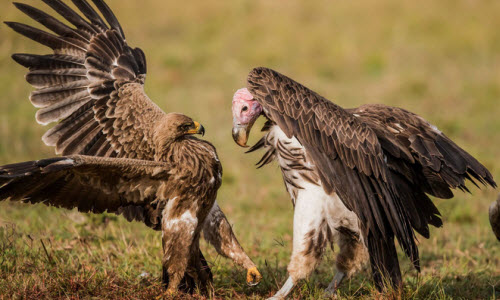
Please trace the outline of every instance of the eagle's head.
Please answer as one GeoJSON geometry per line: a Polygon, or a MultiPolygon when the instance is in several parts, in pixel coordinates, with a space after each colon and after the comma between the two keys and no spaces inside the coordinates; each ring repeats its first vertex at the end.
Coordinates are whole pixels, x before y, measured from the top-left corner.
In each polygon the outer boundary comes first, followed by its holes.
{"type": "Polygon", "coordinates": [[[164,147],[174,141],[186,136],[195,134],[199,134],[204,135],[205,131],[204,127],[199,123],[193,120],[189,117],[183,114],[177,113],[170,113],[165,116],[163,120],[157,124],[154,133],[154,139],[157,146],[164,147]]]}
{"type": "Polygon", "coordinates": [[[248,139],[249,133],[254,123],[258,117],[262,114],[263,110],[262,106],[257,102],[247,88],[242,88],[237,91],[233,97],[232,106],[233,119],[233,123],[232,136],[236,143],[242,147],[248,147],[246,144],[248,139]]]}

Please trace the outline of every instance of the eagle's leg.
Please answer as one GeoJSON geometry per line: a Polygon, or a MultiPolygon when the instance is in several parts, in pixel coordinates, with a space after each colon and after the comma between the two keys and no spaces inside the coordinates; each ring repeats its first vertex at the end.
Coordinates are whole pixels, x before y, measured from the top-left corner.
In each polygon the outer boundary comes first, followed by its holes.
{"type": "MultiPolygon", "coordinates": [[[[194,245],[199,237],[200,229],[198,225],[198,220],[196,216],[188,210],[181,215],[172,214],[168,206],[162,214],[162,234],[163,256],[162,262],[163,270],[163,283],[167,285],[167,291],[172,294],[176,293],[187,269],[190,258],[193,254],[194,245]]],[[[199,256],[199,252],[195,252],[195,256],[199,256]]]]}
{"type": "Polygon", "coordinates": [[[207,261],[206,260],[201,251],[200,250],[199,263],[198,276],[200,279],[200,283],[202,286],[207,288],[207,291],[213,289],[213,275],[207,261]]]}
{"type": "MultiPolygon", "coordinates": [[[[330,284],[325,290],[325,295],[330,297],[336,294],[336,291],[344,279],[349,277],[361,269],[363,265],[368,259],[368,252],[356,229],[357,227],[350,226],[351,228],[342,226],[335,229],[338,233],[338,243],[340,250],[336,260],[336,273],[330,284]]],[[[347,222],[341,222],[345,225],[350,224],[347,222]]]]}
{"type": "Polygon", "coordinates": [[[216,200],[204,222],[203,229],[203,233],[206,241],[213,245],[219,255],[232,259],[237,264],[247,270],[247,284],[251,286],[257,285],[262,278],[255,264],[248,256],[237,240],[231,226],[226,217],[218,205],[216,200]]]}
{"type": "Polygon", "coordinates": [[[283,299],[291,292],[293,288],[299,281],[308,277],[316,267],[321,257],[328,242],[332,242],[332,233],[327,225],[323,203],[325,198],[317,195],[320,193],[315,192],[314,188],[322,189],[314,185],[311,189],[299,191],[295,204],[293,230],[293,247],[291,259],[287,269],[290,276],[282,287],[272,299],[283,299]]]}
{"type": "MultiPolygon", "coordinates": [[[[208,295],[210,290],[214,287],[212,286],[213,280],[213,275],[209,266],[200,249],[198,249],[199,255],[192,255],[185,273],[178,287],[181,292],[189,294],[193,294],[199,287],[201,294],[208,295]]],[[[167,288],[169,284],[169,277],[166,266],[163,266],[162,282],[165,288],[167,288]]]]}
{"type": "Polygon", "coordinates": [[[187,294],[193,294],[196,289],[196,283],[194,278],[187,272],[186,272],[180,283],[178,287],[179,291],[180,291],[187,294]]]}
{"type": "MultiPolygon", "coordinates": [[[[184,293],[191,294],[195,291],[197,286],[194,278],[187,272],[186,272],[180,283],[178,287],[179,290],[184,293]]],[[[166,267],[163,267],[162,282],[164,287],[168,289],[169,280],[169,276],[166,267]]]]}
{"type": "Polygon", "coordinates": [[[169,277],[166,266],[163,265],[162,268],[162,283],[164,288],[168,288],[169,282],[169,277]]]}
{"type": "Polygon", "coordinates": [[[182,292],[191,294],[198,288],[201,294],[208,295],[210,290],[212,290],[213,275],[208,264],[199,248],[199,239],[197,239],[192,246],[191,254],[186,272],[183,279],[180,284],[179,288],[182,292]]]}

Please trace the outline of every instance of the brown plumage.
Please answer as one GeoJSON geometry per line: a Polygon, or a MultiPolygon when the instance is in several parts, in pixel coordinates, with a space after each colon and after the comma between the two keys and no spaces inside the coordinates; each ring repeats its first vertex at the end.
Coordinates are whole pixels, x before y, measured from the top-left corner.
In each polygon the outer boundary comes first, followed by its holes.
{"type": "Polygon", "coordinates": [[[495,235],[500,242],[500,195],[499,193],[497,200],[490,205],[489,210],[489,218],[492,229],[495,235]]]}
{"type": "Polygon", "coordinates": [[[435,127],[419,116],[403,109],[381,105],[366,105],[353,109],[344,109],[282,74],[266,68],[256,68],[248,75],[247,90],[239,90],[233,99],[233,137],[238,144],[245,145],[250,127],[261,112],[271,123],[270,128],[274,124],[279,130],[272,129],[252,150],[259,148],[268,148],[265,157],[276,148],[283,173],[289,172],[282,162],[286,159],[278,145],[273,149],[268,141],[270,134],[284,134],[283,140],[289,139],[298,143],[314,169],[326,194],[338,196],[348,210],[354,212],[359,220],[359,228],[369,252],[374,278],[378,288],[382,287],[385,278],[390,278],[393,286],[398,288],[402,281],[394,241],[395,237],[415,267],[419,271],[419,257],[414,230],[425,237],[429,237],[429,225],[440,227],[442,223],[439,212],[427,194],[442,198],[452,198],[452,188],[468,191],[464,181],[470,180],[477,186],[477,182],[495,187],[495,183],[489,171],[474,158],[458,146],[435,127]]]}
{"type": "Polygon", "coordinates": [[[170,291],[177,290],[182,278],[186,288],[192,290],[196,284],[203,290],[210,284],[212,275],[200,250],[198,240],[202,229],[211,237],[210,241],[221,255],[231,258],[248,270],[249,283],[258,283],[260,275],[237,241],[224,215],[215,201],[221,183],[222,169],[215,148],[209,142],[195,138],[192,134],[204,134],[203,126],[184,115],[177,113],[165,113],[147,97],[144,91],[146,72],[145,54],[139,49],[128,46],[122,29],[113,13],[103,0],[92,0],[97,10],[85,0],[72,0],[86,19],[59,0],[43,0],[71,25],[67,25],[42,11],[26,4],[14,3],[17,8],[53,32],[49,33],[28,25],[12,22],[5,23],[17,32],[52,49],[53,53],[48,55],[14,54],[12,59],[30,70],[25,79],[37,89],[30,96],[31,103],[38,108],[36,119],[41,124],[59,122],[41,138],[47,145],[53,146],[61,157],[4,166],[0,168],[0,200],[8,199],[33,203],[38,203],[93,213],[110,212],[123,215],[129,221],[139,221],[156,230],[162,230],[163,251],[163,279],[170,291]]]}

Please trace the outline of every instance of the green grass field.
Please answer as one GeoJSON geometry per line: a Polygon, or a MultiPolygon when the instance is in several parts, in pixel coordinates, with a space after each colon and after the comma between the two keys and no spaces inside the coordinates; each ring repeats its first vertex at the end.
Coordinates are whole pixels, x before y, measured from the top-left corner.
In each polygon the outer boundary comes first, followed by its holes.
{"type": "MultiPolygon", "coordinates": [[[[302,1],[298,0],[280,1],[129,1],[109,0],[124,29],[129,45],[143,48],[148,60],[147,93],[165,110],[186,113],[202,123],[208,132],[204,137],[216,146],[225,170],[218,199],[242,245],[258,265],[265,279],[257,288],[245,286],[245,271],[219,256],[204,241],[202,246],[213,269],[215,284],[214,298],[236,299],[268,297],[277,291],[286,278],[286,268],[291,251],[293,210],[276,163],[257,171],[254,166],[260,154],[245,154],[231,139],[231,99],[235,90],[244,86],[247,73],[252,67],[267,66],[288,75],[344,107],[354,107],[366,103],[382,103],[406,108],[426,118],[484,164],[500,181],[500,2],[494,0],[424,1],[302,1]]],[[[161,235],[138,223],[131,223],[113,215],[91,215],[45,207],[5,202],[0,204],[0,299],[87,298],[108,298],[155,299],[161,297],[161,235]],[[151,274],[141,279],[143,271],[151,274]]],[[[430,240],[420,239],[422,272],[418,275],[401,254],[400,259],[405,278],[404,298],[427,299],[500,299],[500,244],[491,233],[486,212],[499,191],[471,187],[472,195],[457,192],[452,200],[435,200],[444,218],[444,228],[432,229],[430,240]]],[[[1,23],[0,35],[0,164],[54,156],[53,149],[44,145],[40,138],[47,129],[34,121],[35,110],[27,99],[31,88],[23,79],[25,70],[10,59],[11,54],[17,52],[47,53],[47,49],[15,34],[1,23]]],[[[293,299],[316,299],[333,276],[335,255],[329,250],[314,275],[294,290],[293,299]]],[[[369,271],[365,270],[343,284],[339,293],[340,299],[383,298],[372,286],[369,271]]],[[[4,0],[0,20],[32,22],[4,0]]],[[[260,135],[254,129],[251,143],[260,135]]],[[[41,7],[41,1],[26,1],[41,7]]]]}

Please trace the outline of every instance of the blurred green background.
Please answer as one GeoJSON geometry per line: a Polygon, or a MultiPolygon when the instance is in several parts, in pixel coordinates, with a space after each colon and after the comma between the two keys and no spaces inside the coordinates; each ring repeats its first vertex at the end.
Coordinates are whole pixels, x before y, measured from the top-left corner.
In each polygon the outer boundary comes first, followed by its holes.
{"type": "MultiPolygon", "coordinates": [[[[167,112],[183,112],[204,125],[207,131],[205,138],[215,145],[224,167],[223,183],[218,198],[240,241],[266,277],[260,286],[252,289],[245,286],[244,271],[216,255],[212,248],[204,244],[215,276],[215,298],[259,298],[269,296],[279,288],[286,278],[286,267],[291,250],[293,209],[276,163],[257,171],[254,166],[261,154],[245,154],[231,139],[231,99],[235,90],[244,86],[247,73],[255,66],[270,67],[293,78],[343,107],[355,107],[365,103],[382,103],[405,108],[426,118],[490,169],[498,182],[500,173],[500,1],[457,1],[369,1],[267,1],[263,0],[245,1],[130,1],[108,0],[109,5],[122,23],[129,45],[142,48],[148,60],[147,94],[167,112]]],[[[137,223],[129,223],[120,217],[82,214],[52,208],[0,202],[0,293],[1,297],[49,298],[53,297],[150,298],[162,296],[159,281],[161,270],[160,235],[137,223]],[[144,272],[151,274],[143,278],[138,275],[144,272]]],[[[496,198],[496,190],[481,191],[471,186],[472,196],[458,192],[452,200],[435,200],[444,218],[444,227],[432,230],[430,240],[420,239],[422,271],[419,277],[404,258],[401,264],[405,274],[405,298],[500,298],[500,245],[491,232],[487,216],[488,205],[496,198]]],[[[22,79],[26,71],[11,60],[10,55],[17,52],[48,54],[48,49],[20,36],[1,23],[0,34],[0,164],[54,156],[53,149],[44,145],[40,138],[47,129],[34,121],[35,109],[27,99],[32,88],[22,79]]],[[[296,288],[292,298],[314,299],[333,277],[334,256],[330,250],[309,281],[296,288]]],[[[368,271],[363,271],[340,289],[340,298],[384,298],[372,288],[368,271]]],[[[0,20],[36,24],[16,10],[8,1],[4,0],[0,20]]],[[[47,7],[40,1],[25,1],[38,7],[47,7]]],[[[257,140],[261,134],[254,130],[250,142],[257,140]]]]}

